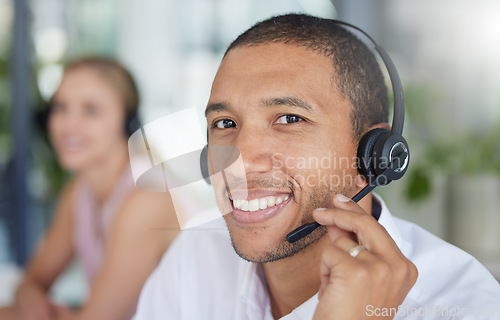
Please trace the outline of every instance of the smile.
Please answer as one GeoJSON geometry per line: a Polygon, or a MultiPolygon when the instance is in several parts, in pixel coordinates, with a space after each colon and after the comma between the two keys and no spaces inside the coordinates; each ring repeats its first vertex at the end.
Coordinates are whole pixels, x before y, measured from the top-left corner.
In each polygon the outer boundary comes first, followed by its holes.
{"type": "Polygon", "coordinates": [[[84,141],[82,138],[74,136],[70,136],[66,137],[61,140],[60,147],[62,151],[69,152],[74,152],[79,151],[85,146],[84,141]]]}
{"type": "Polygon", "coordinates": [[[290,198],[289,194],[284,196],[278,196],[280,197],[270,196],[251,200],[237,199],[233,199],[233,204],[234,208],[243,211],[252,212],[276,206],[284,202],[290,198]]]}
{"type": "Polygon", "coordinates": [[[261,191],[249,191],[248,196],[244,199],[239,198],[235,195],[234,199],[230,199],[233,209],[230,216],[239,224],[252,224],[263,223],[278,215],[290,202],[292,198],[290,194],[261,191]]]}

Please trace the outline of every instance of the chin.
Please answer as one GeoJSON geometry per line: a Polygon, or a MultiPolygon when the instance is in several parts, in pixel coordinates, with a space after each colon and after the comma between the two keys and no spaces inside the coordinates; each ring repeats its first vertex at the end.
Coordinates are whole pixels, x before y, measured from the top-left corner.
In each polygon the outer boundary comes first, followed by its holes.
{"type": "Polygon", "coordinates": [[[265,263],[281,259],[286,257],[283,255],[278,256],[273,252],[279,251],[283,251],[277,249],[286,246],[286,241],[278,241],[274,240],[270,241],[262,240],[266,236],[259,234],[253,237],[242,237],[242,235],[237,236],[233,235],[236,233],[230,231],[232,244],[235,251],[240,257],[248,261],[256,263],[265,263]],[[261,241],[254,241],[257,237],[261,241]]]}
{"type": "Polygon", "coordinates": [[[286,241],[286,235],[295,228],[289,229],[272,227],[264,228],[246,228],[236,224],[226,214],[225,218],[230,234],[233,247],[237,254],[242,258],[248,261],[256,263],[266,263],[288,258],[304,250],[308,247],[313,244],[326,235],[326,227],[321,227],[314,231],[311,235],[292,244],[286,241]]]}
{"type": "Polygon", "coordinates": [[[311,193],[316,196],[306,196],[293,192],[296,190],[287,184],[262,181],[249,181],[248,186],[227,190],[223,182],[213,179],[213,186],[216,193],[216,199],[220,209],[223,214],[227,224],[233,246],[238,255],[248,261],[264,263],[288,258],[303,250],[323,237],[326,233],[326,227],[321,227],[317,229],[308,236],[294,243],[288,243],[286,239],[287,234],[298,227],[313,221],[311,213],[316,207],[328,205],[331,200],[330,192],[321,190],[311,193]]]}
{"type": "Polygon", "coordinates": [[[71,162],[67,162],[61,161],[60,163],[62,168],[67,171],[74,172],[78,173],[84,170],[85,166],[78,163],[71,162]]]}
{"type": "Polygon", "coordinates": [[[61,166],[62,167],[66,170],[74,172],[78,172],[83,170],[88,167],[89,167],[89,162],[87,157],[83,155],[68,155],[62,154],[64,155],[58,155],[58,160],[61,166]]]}

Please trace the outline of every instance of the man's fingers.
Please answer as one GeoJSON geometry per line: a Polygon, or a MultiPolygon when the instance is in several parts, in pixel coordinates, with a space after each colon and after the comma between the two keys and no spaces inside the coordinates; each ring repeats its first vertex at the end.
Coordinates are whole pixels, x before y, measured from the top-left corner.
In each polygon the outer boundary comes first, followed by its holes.
{"type": "Polygon", "coordinates": [[[339,208],[330,209],[318,211],[314,211],[313,216],[319,224],[329,226],[335,226],[343,230],[356,234],[359,242],[372,251],[378,253],[383,249],[389,247],[394,249],[395,245],[385,229],[371,216],[365,213],[362,213],[350,211],[339,208]]]}
{"type": "MultiPolygon", "coordinates": [[[[338,247],[347,253],[351,255],[350,250],[359,245],[359,244],[351,239],[344,237],[340,237],[335,240],[334,245],[338,247]]],[[[357,255],[359,256],[364,251],[366,251],[366,247],[364,250],[359,251],[357,255]]]]}
{"type": "Polygon", "coordinates": [[[368,249],[349,238],[345,237],[338,237],[333,244],[336,248],[337,247],[348,255],[344,255],[346,260],[352,259],[356,259],[357,261],[362,263],[369,264],[376,262],[380,259],[371,253],[368,249]]]}
{"type": "Polygon", "coordinates": [[[357,245],[357,243],[345,237],[341,237],[336,240],[334,245],[326,247],[323,252],[321,260],[320,271],[321,287],[319,297],[327,290],[341,290],[348,287],[356,290],[360,289],[372,280],[371,265],[375,265],[379,259],[367,250],[362,250],[355,258],[350,255],[348,251],[352,248],[357,245]]]}
{"type": "Polygon", "coordinates": [[[395,249],[399,253],[399,249],[385,229],[373,217],[362,210],[357,204],[352,201],[346,202],[342,202],[335,199],[334,202],[335,208],[323,210],[315,210],[312,215],[318,223],[328,226],[335,226],[346,231],[355,233],[360,243],[365,247],[374,253],[383,255],[389,252],[394,252],[394,250],[386,250],[389,248],[395,249]]]}
{"type": "Polygon", "coordinates": [[[360,206],[348,199],[336,198],[333,202],[334,208],[330,209],[314,210],[313,215],[317,222],[327,227],[331,245],[325,247],[321,258],[320,271],[321,286],[319,295],[322,308],[317,315],[321,314],[322,318],[333,310],[358,310],[351,314],[361,315],[364,311],[365,303],[356,303],[356,301],[364,301],[377,306],[399,306],[415,282],[417,275],[416,268],[401,252],[386,230],[370,215],[365,212],[360,206]],[[337,306],[336,301],[342,301],[337,306]],[[328,312],[322,310],[327,308],[328,312]]]}
{"type": "Polygon", "coordinates": [[[322,267],[320,271],[321,276],[326,276],[330,270],[339,266],[343,267],[348,271],[352,271],[352,269],[363,265],[364,266],[380,260],[366,249],[359,251],[355,257],[351,254],[350,250],[358,246],[358,243],[346,237],[338,237],[332,246],[327,247],[323,253],[322,260],[322,267]]]}

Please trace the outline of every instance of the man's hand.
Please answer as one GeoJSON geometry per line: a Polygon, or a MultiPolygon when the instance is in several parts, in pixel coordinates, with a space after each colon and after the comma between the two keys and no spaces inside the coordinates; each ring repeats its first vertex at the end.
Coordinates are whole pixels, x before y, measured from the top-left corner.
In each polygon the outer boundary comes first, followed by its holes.
{"type": "Polygon", "coordinates": [[[397,310],[416,281],[418,274],[416,267],[404,256],[388,233],[372,216],[368,214],[356,203],[342,195],[338,195],[333,201],[334,209],[315,210],[313,215],[317,222],[327,226],[332,245],[326,248],[323,253],[320,271],[321,283],[319,294],[319,302],[315,312],[314,319],[320,320],[331,319],[353,320],[366,319],[393,319],[397,310]],[[347,237],[332,238],[335,227],[357,235],[358,243],[347,237]],[[383,308],[388,311],[392,308],[393,312],[392,316],[376,316],[368,311],[383,308]],[[348,252],[360,243],[365,249],[360,251],[355,258],[348,252]]]}

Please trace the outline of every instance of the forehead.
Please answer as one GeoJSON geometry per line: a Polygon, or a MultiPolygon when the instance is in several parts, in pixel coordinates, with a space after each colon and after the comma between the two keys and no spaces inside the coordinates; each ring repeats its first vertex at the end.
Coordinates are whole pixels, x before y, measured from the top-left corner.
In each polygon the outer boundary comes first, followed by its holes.
{"type": "Polygon", "coordinates": [[[69,82],[84,79],[89,79],[95,81],[95,80],[102,81],[101,76],[97,71],[92,68],[84,66],[76,66],[65,70],[63,77],[63,81],[69,82]]]}
{"type": "Polygon", "coordinates": [[[227,65],[236,59],[242,61],[253,62],[253,64],[242,65],[241,67],[248,67],[248,69],[252,69],[256,66],[265,66],[268,68],[273,69],[278,68],[283,65],[288,66],[289,61],[297,63],[294,67],[304,67],[309,63],[313,62],[321,64],[325,67],[330,65],[330,59],[316,51],[298,45],[281,43],[269,43],[245,46],[239,46],[232,49],[228,52],[221,65],[227,65]]]}
{"type": "Polygon", "coordinates": [[[228,52],[221,64],[213,83],[211,95],[211,102],[221,102],[213,100],[236,99],[240,94],[247,100],[257,96],[279,94],[289,96],[307,96],[312,99],[324,100],[333,98],[338,99],[342,98],[335,85],[335,73],[332,60],[322,54],[293,45],[277,43],[245,47],[237,47],[228,52]]]}
{"type": "Polygon", "coordinates": [[[113,85],[108,81],[97,71],[92,68],[80,66],[69,69],[65,71],[59,87],[54,96],[54,98],[69,97],[96,97],[101,98],[105,96],[116,98],[119,94],[113,85]]]}
{"type": "Polygon", "coordinates": [[[315,73],[315,77],[331,82],[334,70],[333,69],[332,60],[327,57],[316,52],[292,45],[277,43],[245,47],[237,47],[228,52],[221,64],[215,82],[222,76],[235,76],[243,74],[251,75],[256,74],[265,74],[268,76],[275,74],[292,75],[296,75],[300,74],[304,76],[315,73]]]}

